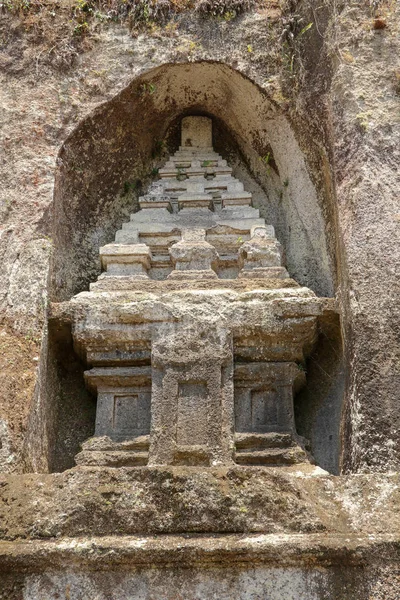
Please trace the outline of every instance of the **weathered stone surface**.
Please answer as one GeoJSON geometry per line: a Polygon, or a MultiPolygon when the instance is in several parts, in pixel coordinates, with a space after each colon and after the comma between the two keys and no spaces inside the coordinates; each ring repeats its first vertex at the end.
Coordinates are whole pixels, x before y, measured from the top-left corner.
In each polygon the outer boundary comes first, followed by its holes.
{"type": "Polygon", "coordinates": [[[265,433],[269,431],[285,431],[290,432],[294,430],[293,397],[293,384],[299,369],[297,365],[292,363],[275,363],[262,362],[258,363],[244,363],[235,365],[234,381],[235,385],[236,422],[236,430],[242,432],[256,432],[265,433]],[[262,401],[265,395],[269,398],[267,402],[262,401]],[[280,396],[280,401],[276,401],[275,395],[280,396]],[[285,393],[287,387],[290,394],[285,393]]]}
{"type": "Polygon", "coordinates": [[[12,476],[2,476],[0,491],[1,535],[3,540],[115,535],[196,533],[315,533],[376,536],[384,533],[399,537],[399,478],[397,474],[377,476],[367,475],[336,477],[321,474],[321,470],[310,465],[277,468],[243,467],[205,469],[201,467],[127,468],[81,467],[59,474],[12,476]]]}
{"type": "Polygon", "coordinates": [[[219,257],[215,248],[205,240],[206,230],[187,230],[182,232],[182,240],[169,248],[169,252],[174,266],[174,271],[172,271],[168,277],[170,279],[176,279],[180,278],[181,280],[211,278],[218,279],[215,271],[219,257]]]}
{"type": "Polygon", "coordinates": [[[239,264],[240,270],[239,277],[243,277],[260,278],[264,277],[279,278],[286,278],[290,276],[282,265],[282,251],[279,243],[274,236],[271,235],[267,227],[254,226],[251,231],[251,237],[239,248],[239,264]]]}
{"type": "Polygon", "coordinates": [[[116,367],[112,368],[98,368],[85,372],[85,379],[89,388],[94,389],[97,394],[97,403],[95,436],[108,436],[116,441],[131,440],[139,436],[149,434],[150,430],[151,406],[151,369],[147,367],[133,367],[129,368],[116,367]]]}
{"type": "Polygon", "coordinates": [[[107,274],[120,276],[120,275],[132,277],[136,279],[148,279],[148,273],[151,263],[151,252],[148,246],[144,244],[132,244],[128,245],[110,244],[99,249],[100,253],[102,265],[107,271],[107,274]]]}
{"type": "MultiPolygon", "coordinates": [[[[253,301],[226,314],[217,321],[213,294],[191,290],[191,281],[215,280],[220,311],[233,298],[234,290],[228,288],[226,295],[218,289],[218,275],[223,275],[228,286],[240,269],[239,277],[255,279],[289,278],[283,265],[281,247],[274,235],[274,228],[251,218],[257,215],[235,208],[232,212],[224,200],[234,200],[233,206],[251,204],[251,194],[245,195],[243,183],[232,178],[226,162],[212,151],[212,120],[201,117],[188,117],[181,120],[182,147],[168,161],[160,173],[161,178],[146,197],[145,210],[131,216],[129,224],[138,243],[112,244],[99,249],[110,285],[110,315],[101,307],[103,298],[93,287],[86,298],[84,311],[89,310],[91,318],[83,318],[79,296],[71,300],[72,332],[76,349],[89,364],[103,366],[86,373],[86,380],[97,395],[95,436],[107,436],[116,442],[150,434],[148,465],[232,466],[234,460],[245,465],[288,464],[307,461],[307,457],[296,431],[293,400],[294,384],[298,378],[298,366],[290,360],[302,360],[310,351],[314,342],[317,311],[312,290],[292,290],[295,300],[301,296],[307,314],[297,311],[297,326],[307,337],[299,336],[295,326],[288,324],[293,308],[282,313],[271,303],[261,318],[253,301]],[[156,260],[161,296],[150,295],[134,309],[135,319],[127,318],[126,299],[111,285],[122,276],[131,276],[131,280],[156,277],[151,268],[156,260]],[[262,439],[259,447],[244,450],[235,445],[234,431],[250,433],[284,432],[292,437],[286,447],[266,449],[262,439]],[[186,313],[187,297],[181,295],[178,307],[170,307],[163,284],[166,280],[185,281],[195,310],[186,313]],[[143,375],[143,361],[151,366],[151,378],[143,385],[139,380],[143,375]],[[159,198],[170,198],[171,213],[160,209],[159,198]],[[159,264],[167,265],[170,256],[173,270],[167,275],[159,273],[159,264]],[[205,181],[212,178],[214,187],[212,195],[205,193],[205,181]],[[278,321],[283,316],[287,331],[280,336],[278,321]],[[278,326],[265,334],[272,316],[278,326]],[[223,225],[222,211],[231,218],[230,225],[223,225]],[[203,148],[210,150],[210,159],[203,160],[203,148]],[[170,232],[180,237],[170,246],[170,232]],[[93,339],[93,324],[101,347],[93,339]],[[232,217],[239,217],[236,227],[232,227],[232,217]],[[174,189],[169,183],[173,177],[177,183],[174,189]],[[164,217],[162,227],[158,221],[158,216],[164,217]],[[155,211],[148,208],[155,200],[155,211]],[[215,216],[209,211],[212,203],[215,216]]],[[[145,452],[106,450],[103,464],[109,466],[146,465],[145,452]]],[[[86,450],[78,456],[78,465],[101,465],[101,451],[90,452],[86,450]]],[[[143,289],[140,298],[131,294],[130,309],[135,299],[143,300],[143,289]]],[[[278,295],[286,292],[277,287],[278,295]]]]}
{"type": "Polygon", "coordinates": [[[10,578],[1,572],[2,591],[9,594],[7,600],[22,600],[22,589],[24,600],[50,600],[66,591],[70,597],[79,600],[94,594],[102,600],[122,600],[162,598],[174,600],[178,597],[198,599],[211,596],[229,600],[235,595],[245,600],[256,597],[263,598],[266,592],[271,600],[289,599],[319,600],[323,598],[341,599],[348,595],[381,599],[383,593],[391,600],[396,600],[397,587],[399,579],[398,548],[392,536],[377,536],[375,541],[359,536],[296,536],[224,536],[202,537],[202,548],[199,541],[178,536],[164,536],[159,538],[127,537],[92,538],[90,542],[68,539],[56,542],[17,543],[19,553],[14,557],[10,543],[1,543],[0,550],[3,565],[14,569],[14,586],[9,586],[10,578]],[[54,569],[45,568],[50,562],[54,569]],[[317,560],[321,567],[314,567],[317,560]],[[393,577],[387,577],[389,570],[393,577]]]}
{"type": "Polygon", "coordinates": [[[112,358],[117,347],[122,352],[129,352],[129,347],[148,348],[152,333],[152,324],[173,322],[196,323],[204,320],[210,326],[229,327],[234,335],[234,348],[238,359],[248,359],[253,356],[257,345],[257,360],[303,361],[315,339],[317,317],[324,310],[324,301],[319,299],[309,290],[302,288],[256,289],[242,292],[226,289],[181,290],[163,293],[146,293],[144,281],[141,292],[85,292],[76,297],[65,309],[75,323],[74,332],[77,349],[88,362],[99,364],[112,358]],[[86,346],[90,349],[87,353],[86,346]]]}
{"type": "Polygon", "coordinates": [[[187,117],[182,120],[181,144],[186,150],[186,147],[208,148],[212,147],[212,120],[206,117],[187,117]]]}

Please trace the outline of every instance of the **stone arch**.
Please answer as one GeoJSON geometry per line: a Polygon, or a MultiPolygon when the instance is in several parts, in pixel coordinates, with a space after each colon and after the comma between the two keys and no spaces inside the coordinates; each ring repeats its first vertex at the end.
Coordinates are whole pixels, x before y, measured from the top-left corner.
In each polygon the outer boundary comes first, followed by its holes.
{"type": "MultiPolygon", "coordinates": [[[[100,273],[99,247],[111,241],[121,225],[138,206],[138,197],[155,176],[155,169],[163,163],[163,156],[176,146],[176,125],[184,115],[206,115],[213,118],[216,150],[227,157],[239,177],[253,194],[253,202],[267,222],[275,226],[277,236],[286,251],[286,262],[290,275],[300,283],[311,288],[320,296],[332,296],[335,290],[336,270],[334,229],[331,216],[333,212],[328,178],[321,177],[317,170],[324,161],[320,147],[310,139],[307,154],[300,147],[295,129],[282,111],[264,91],[248,78],[223,63],[200,62],[162,65],[138,77],[124,90],[84,119],[66,140],[59,153],[55,185],[52,236],[54,244],[51,274],[51,300],[57,302],[68,300],[75,294],[88,288],[100,273]]],[[[92,433],[95,400],[83,389],[83,368],[74,354],[69,333],[64,327],[54,326],[50,328],[41,409],[46,415],[46,443],[41,445],[45,458],[32,458],[44,470],[62,470],[71,466],[80,443],[92,433]]],[[[321,395],[311,379],[309,388],[312,393],[303,392],[299,403],[303,433],[311,440],[318,464],[334,471],[338,469],[340,450],[339,439],[341,400],[340,358],[330,359],[331,349],[317,347],[317,360],[322,354],[328,379],[321,395]],[[304,419],[304,414],[316,416],[304,419]],[[332,441],[327,446],[326,435],[332,441]]],[[[338,323],[329,322],[326,331],[338,333],[338,323]]],[[[321,377],[317,368],[314,379],[321,377]]]]}

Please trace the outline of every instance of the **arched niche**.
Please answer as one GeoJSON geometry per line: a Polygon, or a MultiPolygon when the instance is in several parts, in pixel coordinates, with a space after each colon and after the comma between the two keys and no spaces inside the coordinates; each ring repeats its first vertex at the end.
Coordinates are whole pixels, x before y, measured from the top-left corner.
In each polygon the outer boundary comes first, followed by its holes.
{"type": "Polygon", "coordinates": [[[288,120],[265,93],[252,81],[226,65],[218,63],[201,62],[186,64],[163,65],[139,77],[113,99],[98,108],[78,126],[65,142],[59,154],[54,197],[54,247],[51,296],[54,301],[65,300],[87,287],[99,272],[98,247],[112,239],[116,230],[135,208],[135,199],[154,173],[158,157],[165,147],[165,141],[172,140],[171,128],[184,114],[206,114],[216,121],[214,146],[221,153],[228,156],[238,175],[252,190],[255,204],[269,223],[275,226],[278,237],[286,251],[286,261],[290,275],[322,296],[332,296],[334,292],[335,271],[334,246],[329,225],[323,218],[329,211],[324,205],[324,198],[314,185],[293,129],[288,120]]]}
{"type": "MultiPolygon", "coordinates": [[[[298,132],[265,92],[249,79],[225,64],[202,62],[160,66],[133,80],[129,86],[82,121],[64,143],[59,153],[54,195],[53,252],[50,295],[53,302],[65,301],[84,289],[100,275],[99,247],[113,240],[116,231],[138,207],[137,199],[156,176],[156,169],[179,144],[177,132],[181,117],[188,115],[207,115],[213,119],[214,148],[234,167],[234,173],[253,194],[253,202],[267,222],[275,226],[277,237],[286,251],[286,265],[291,276],[321,296],[332,296],[335,290],[336,272],[333,209],[328,178],[317,171],[324,162],[320,146],[311,139],[305,153],[298,141],[298,132]]],[[[67,332],[50,330],[40,410],[45,414],[47,444],[41,444],[41,452],[47,456],[36,460],[46,470],[56,471],[71,467],[80,443],[91,434],[94,423],[94,401],[83,387],[83,366],[76,360],[67,332]]],[[[309,383],[297,402],[299,432],[309,438],[318,464],[334,472],[338,471],[340,452],[340,426],[343,383],[341,341],[338,320],[332,317],[328,323],[322,324],[321,339],[311,357],[309,383]]]]}

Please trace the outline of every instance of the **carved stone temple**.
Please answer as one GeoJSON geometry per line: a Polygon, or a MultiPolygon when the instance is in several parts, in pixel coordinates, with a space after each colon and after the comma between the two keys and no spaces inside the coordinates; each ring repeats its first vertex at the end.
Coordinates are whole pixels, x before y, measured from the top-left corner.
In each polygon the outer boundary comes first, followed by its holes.
{"type": "Polygon", "coordinates": [[[139,201],[140,208],[116,234],[115,241],[99,249],[104,271],[88,292],[79,293],[67,305],[72,316],[74,348],[88,366],[85,376],[86,385],[97,397],[95,435],[85,442],[76,459],[77,465],[133,466],[174,465],[207,466],[230,465],[283,465],[310,461],[307,442],[296,433],[293,404],[293,396],[305,383],[303,364],[316,339],[316,320],[321,311],[321,302],[310,289],[298,285],[289,275],[283,264],[282,249],[271,224],[266,224],[252,204],[252,196],[234,176],[226,161],[212,149],[212,121],[205,117],[185,117],[181,126],[181,147],[159,171],[159,179],[139,201]]]}

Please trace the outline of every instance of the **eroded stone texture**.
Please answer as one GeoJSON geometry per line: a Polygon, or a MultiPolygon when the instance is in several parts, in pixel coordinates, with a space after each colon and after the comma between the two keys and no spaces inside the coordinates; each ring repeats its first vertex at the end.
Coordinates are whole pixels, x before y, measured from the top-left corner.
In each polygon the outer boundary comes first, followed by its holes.
{"type": "Polygon", "coordinates": [[[339,568],[312,570],[300,567],[278,568],[255,568],[221,569],[216,568],[183,570],[169,569],[147,572],[134,571],[127,574],[109,573],[98,574],[69,572],[63,575],[50,572],[37,576],[31,576],[26,579],[24,600],[53,600],[55,593],[62,594],[66,589],[70,589],[71,599],[78,600],[93,596],[100,600],[151,600],[160,598],[167,600],[187,599],[198,600],[208,599],[231,600],[235,597],[245,600],[263,599],[274,600],[297,600],[301,598],[307,600],[320,600],[322,593],[329,594],[337,588],[341,577],[343,593],[353,593],[363,588],[367,591],[367,585],[362,583],[363,572],[346,571],[344,575],[339,568]]]}
{"type": "Polygon", "coordinates": [[[215,270],[219,256],[215,248],[205,240],[206,231],[203,229],[198,230],[182,230],[182,240],[170,247],[169,252],[175,269],[169,274],[168,278],[185,280],[192,279],[218,279],[215,270]]]}

